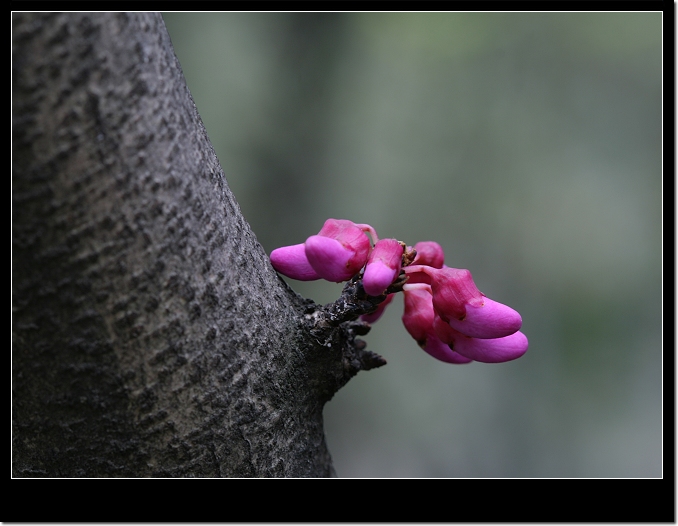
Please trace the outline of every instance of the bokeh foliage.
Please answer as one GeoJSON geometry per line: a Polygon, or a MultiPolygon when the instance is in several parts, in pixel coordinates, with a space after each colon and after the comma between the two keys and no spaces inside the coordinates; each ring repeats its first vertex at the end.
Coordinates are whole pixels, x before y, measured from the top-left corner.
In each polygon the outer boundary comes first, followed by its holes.
{"type": "MultiPolygon", "coordinates": [[[[325,408],[327,438],[339,476],[402,477],[661,477],[662,413],[661,261],[662,125],[662,13],[167,13],[163,15],[190,88],[228,180],[245,215],[266,250],[306,240],[329,216],[373,224],[382,237],[396,237],[409,243],[435,239],[445,248],[447,265],[470,269],[482,292],[519,310],[531,348],[523,358],[507,364],[454,366],[437,362],[420,350],[401,325],[402,301],[396,300],[365,340],[390,362],[385,368],[358,375],[325,408]]],[[[321,303],[337,298],[340,284],[290,282],[296,291],[321,303]]]]}

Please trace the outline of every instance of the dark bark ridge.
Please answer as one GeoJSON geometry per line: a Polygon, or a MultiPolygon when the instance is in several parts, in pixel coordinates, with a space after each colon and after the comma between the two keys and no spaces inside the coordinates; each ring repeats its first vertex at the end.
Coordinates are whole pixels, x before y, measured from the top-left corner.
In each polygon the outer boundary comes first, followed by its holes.
{"type": "Polygon", "coordinates": [[[13,476],[330,476],[334,472],[322,429],[322,407],[355,373],[386,363],[355,337],[368,332],[369,326],[356,320],[386,298],[366,298],[358,278],[348,283],[339,301],[324,308],[300,297],[276,274],[231,193],[188,90],[159,14],[13,13],[13,320],[12,324],[13,476]]]}

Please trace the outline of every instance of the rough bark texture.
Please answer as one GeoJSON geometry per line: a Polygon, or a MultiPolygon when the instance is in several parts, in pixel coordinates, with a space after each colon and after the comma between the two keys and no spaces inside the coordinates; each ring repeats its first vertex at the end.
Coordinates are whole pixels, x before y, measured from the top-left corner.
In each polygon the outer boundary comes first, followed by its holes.
{"type": "Polygon", "coordinates": [[[324,309],[298,296],[278,277],[232,196],[187,88],[163,22],[159,14],[14,13],[13,24],[13,476],[327,476],[334,474],[322,431],[322,405],[356,373],[385,363],[354,337],[370,328],[353,320],[383,299],[366,298],[358,281],[348,285],[342,302],[324,309]]]}

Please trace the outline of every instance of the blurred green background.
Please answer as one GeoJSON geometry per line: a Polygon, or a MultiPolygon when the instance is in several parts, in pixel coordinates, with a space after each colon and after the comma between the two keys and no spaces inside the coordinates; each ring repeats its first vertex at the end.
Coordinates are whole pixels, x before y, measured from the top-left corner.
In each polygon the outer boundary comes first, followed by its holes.
{"type": "MultiPolygon", "coordinates": [[[[395,237],[408,243],[435,239],[445,248],[447,265],[471,270],[479,288],[490,297],[520,311],[531,349],[513,363],[456,366],[439,362],[422,352],[401,325],[402,299],[398,297],[366,338],[368,348],[385,356],[388,366],[357,375],[325,408],[326,437],[339,477],[656,477],[662,476],[662,242],[662,14],[629,13],[163,13],[189,86],[232,190],[265,251],[306,240],[331,216],[374,225],[381,237],[395,237]]],[[[297,292],[322,304],[334,300],[342,289],[340,284],[289,281],[297,292]]]]}

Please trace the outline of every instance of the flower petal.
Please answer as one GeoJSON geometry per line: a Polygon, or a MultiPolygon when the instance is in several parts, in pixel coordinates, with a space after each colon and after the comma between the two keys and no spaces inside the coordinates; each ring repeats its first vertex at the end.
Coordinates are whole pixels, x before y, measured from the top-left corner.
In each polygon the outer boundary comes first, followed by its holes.
{"type": "Polygon", "coordinates": [[[363,278],[363,286],[368,295],[377,296],[383,294],[386,288],[396,279],[400,272],[403,252],[404,248],[396,239],[382,239],[375,245],[368,258],[363,278]]]}
{"type": "Polygon", "coordinates": [[[501,338],[487,339],[474,338],[467,336],[452,328],[447,322],[436,316],[433,322],[435,334],[441,341],[449,345],[453,350],[466,357],[480,362],[493,363],[509,361],[522,356],[528,348],[528,342],[526,337],[521,331],[501,338]]]}
{"type": "Polygon", "coordinates": [[[371,296],[378,296],[384,293],[385,289],[394,281],[397,276],[397,271],[389,267],[381,261],[375,261],[367,265],[363,278],[363,286],[367,294],[371,296]]]}
{"type": "Polygon", "coordinates": [[[423,241],[415,244],[414,248],[417,254],[412,264],[415,265],[427,265],[434,268],[442,268],[444,261],[444,252],[441,246],[437,242],[431,241],[423,241]]]}
{"type": "Polygon", "coordinates": [[[427,272],[432,279],[431,283],[433,296],[433,305],[437,314],[446,321],[453,318],[457,319],[464,318],[468,305],[482,305],[483,295],[477,288],[469,270],[446,267],[441,269],[431,269],[427,272]]]}
{"type": "Polygon", "coordinates": [[[339,282],[349,280],[361,270],[367,261],[371,248],[369,239],[363,230],[350,220],[327,219],[318,235],[309,237],[306,242],[306,254],[310,264],[319,275],[329,281],[339,282]]]}
{"type": "Polygon", "coordinates": [[[357,225],[351,221],[347,220],[327,219],[324,224],[318,235],[337,240],[345,247],[354,252],[354,260],[350,263],[358,268],[352,275],[355,275],[364,265],[371,250],[372,246],[366,233],[361,227],[370,228],[369,225],[357,225]]]}
{"type": "Polygon", "coordinates": [[[500,338],[513,334],[521,328],[522,324],[522,319],[519,313],[513,309],[505,305],[483,296],[483,304],[479,306],[466,305],[466,314],[462,319],[450,318],[448,322],[451,327],[460,332],[470,337],[487,339],[500,338]]]}
{"type": "MultiPolygon", "coordinates": [[[[435,358],[444,362],[457,364],[468,363],[472,360],[454,351],[436,335],[433,324],[435,315],[432,304],[431,293],[423,288],[419,287],[404,291],[404,312],[402,318],[405,328],[423,350],[435,358]]],[[[452,329],[440,320],[451,332],[452,329]]]]}
{"type": "Polygon", "coordinates": [[[505,337],[492,339],[486,339],[472,338],[462,335],[458,336],[451,345],[454,350],[465,357],[481,362],[490,363],[497,363],[509,361],[519,358],[528,350],[528,341],[526,336],[519,331],[505,337]]]}
{"type": "Polygon", "coordinates": [[[299,245],[286,246],[278,248],[272,251],[270,255],[270,261],[275,270],[284,275],[291,278],[302,281],[307,281],[316,280],[321,278],[311,266],[306,256],[304,243],[299,245]]]}
{"type": "Polygon", "coordinates": [[[428,291],[419,288],[412,290],[404,290],[404,311],[402,317],[403,324],[409,334],[419,343],[424,342],[429,334],[433,334],[434,311],[432,306],[431,295],[428,291]]]}
{"type": "Polygon", "coordinates": [[[350,263],[354,255],[354,252],[335,239],[319,235],[315,235],[308,238],[305,243],[305,254],[311,266],[318,275],[324,279],[334,282],[341,282],[351,279],[360,269],[362,265],[356,270],[350,263]]]}

